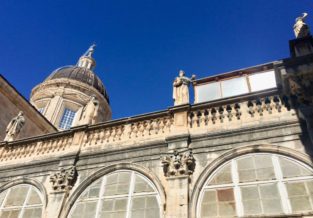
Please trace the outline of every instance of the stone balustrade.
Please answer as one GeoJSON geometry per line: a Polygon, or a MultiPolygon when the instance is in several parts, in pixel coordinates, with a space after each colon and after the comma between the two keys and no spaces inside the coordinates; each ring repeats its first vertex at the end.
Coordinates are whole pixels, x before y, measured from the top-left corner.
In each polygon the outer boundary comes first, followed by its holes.
{"type": "Polygon", "coordinates": [[[72,134],[63,135],[54,137],[43,138],[38,140],[37,138],[31,140],[23,142],[25,140],[15,142],[8,144],[4,143],[0,148],[0,162],[12,161],[25,158],[33,158],[40,157],[57,152],[61,152],[61,151],[65,152],[71,145],[73,139],[72,134]]]}
{"type": "Polygon", "coordinates": [[[229,103],[214,105],[206,105],[199,108],[192,108],[188,114],[188,128],[192,131],[195,129],[213,129],[217,126],[221,127],[221,129],[229,128],[233,125],[237,127],[239,126],[235,124],[246,124],[250,123],[254,121],[260,121],[265,119],[261,118],[267,116],[267,120],[271,120],[270,117],[279,119],[281,117],[280,113],[291,113],[290,99],[287,97],[282,97],[282,98],[277,95],[267,96],[253,100],[240,101],[242,102],[229,103]]]}
{"type": "Polygon", "coordinates": [[[282,98],[275,94],[273,95],[267,95],[260,98],[251,98],[247,99],[239,98],[238,101],[233,99],[224,101],[188,106],[190,105],[183,106],[183,110],[175,111],[176,107],[163,111],[135,117],[111,121],[90,126],[83,126],[75,127],[69,130],[53,134],[17,141],[0,143],[0,162],[3,163],[23,159],[41,159],[50,155],[58,153],[78,152],[82,149],[96,148],[98,146],[101,148],[113,148],[116,146],[120,148],[121,145],[132,146],[136,145],[136,141],[140,142],[148,140],[162,140],[166,141],[166,138],[176,133],[177,127],[174,121],[177,113],[185,113],[187,118],[184,122],[183,128],[191,134],[210,131],[220,131],[224,129],[238,128],[238,126],[253,125],[259,122],[267,122],[292,116],[292,111],[289,98],[285,97],[282,98]],[[284,113],[290,113],[282,115],[284,113]]]}

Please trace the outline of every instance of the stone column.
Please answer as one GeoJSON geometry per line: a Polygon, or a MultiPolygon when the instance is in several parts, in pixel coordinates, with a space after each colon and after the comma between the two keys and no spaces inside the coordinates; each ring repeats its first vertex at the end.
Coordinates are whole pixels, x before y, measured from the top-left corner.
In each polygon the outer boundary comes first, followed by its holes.
{"type": "Polygon", "coordinates": [[[189,201],[188,197],[189,189],[189,176],[184,175],[182,176],[171,177],[167,178],[168,187],[167,188],[168,190],[166,210],[167,210],[166,217],[169,218],[187,218],[188,216],[188,205],[189,201]]]}
{"type": "Polygon", "coordinates": [[[46,209],[46,213],[44,217],[47,218],[55,218],[59,217],[61,213],[64,206],[66,200],[68,196],[68,192],[64,191],[61,191],[57,192],[50,192],[48,195],[48,205],[46,209]]]}
{"type": "Polygon", "coordinates": [[[166,212],[166,218],[187,218],[189,213],[188,209],[189,207],[189,183],[190,177],[193,173],[195,169],[196,164],[191,150],[188,149],[184,151],[179,152],[175,150],[168,155],[162,157],[162,163],[164,175],[166,178],[167,183],[166,187],[167,191],[166,212]]]}

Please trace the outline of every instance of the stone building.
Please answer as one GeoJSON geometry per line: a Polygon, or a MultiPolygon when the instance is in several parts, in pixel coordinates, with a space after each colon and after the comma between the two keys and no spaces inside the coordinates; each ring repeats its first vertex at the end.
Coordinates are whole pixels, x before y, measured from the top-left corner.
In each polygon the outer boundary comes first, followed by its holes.
{"type": "Polygon", "coordinates": [[[295,27],[296,38],[289,42],[291,57],[284,59],[202,79],[187,78],[182,71],[173,83],[175,105],[164,110],[112,121],[108,94],[102,82],[94,72],[93,46],[81,57],[76,65],[59,68],[32,90],[30,104],[1,76],[0,81],[0,102],[8,107],[1,107],[0,134],[2,138],[10,131],[14,133],[11,140],[0,142],[0,218],[31,217],[63,218],[98,217],[174,218],[243,217],[313,217],[313,211],[313,112],[312,107],[313,85],[313,39],[303,17],[298,18],[295,27]],[[11,120],[19,111],[24,111],[23,125],[18,129],[7,128],[8,123],[17,123],[16,119],[11,120]],[[192,83],[196,101],[190,105],[188,87],[192,83]]]}

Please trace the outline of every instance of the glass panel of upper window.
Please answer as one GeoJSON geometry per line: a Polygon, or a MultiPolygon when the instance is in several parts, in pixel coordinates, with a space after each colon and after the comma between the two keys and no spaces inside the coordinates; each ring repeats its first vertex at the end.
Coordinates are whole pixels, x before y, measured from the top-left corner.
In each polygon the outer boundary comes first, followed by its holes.
{"type": "Polygon", "coordinates": [[[73,111],[67,108],[65,108],[61,119],[59,127],[62,129],[69,129],[71,126],[74,119],[75,113],[75,111],[73,111]]]}
{"type": "Polygon", "coordinates": [[[201,102],[209,101],[221,98],[220,83],[218,82],[213,82],[215,83],[211,83],[203,85],[196,86],[196,88],[197,98],[196,98],[198,103],[201,102]]]}
{"type": "Polygon", "coordinates": [[[237,77],[239,78],[228,79],[230,80],[225,80],[221,82],[222,89],[222,93],[223,97],[229,97],[244,94],[249,92],[246,80],[246,77],[237,77]]]}
{"type": "Polygon", "coordinates": [[[276,80],[274,71],[270,71],[266,72],[249,75],[249,80],[251,88],[251,92],[253,92],[277,87],[276,86],[276,80]]]}

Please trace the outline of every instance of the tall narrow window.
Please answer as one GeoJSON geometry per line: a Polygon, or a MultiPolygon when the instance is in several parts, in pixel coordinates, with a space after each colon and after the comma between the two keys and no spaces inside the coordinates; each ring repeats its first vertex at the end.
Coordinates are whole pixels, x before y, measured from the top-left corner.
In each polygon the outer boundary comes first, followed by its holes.
{"type": "Polygon", "coordinates": [[[62,116],[61,119],[59,126],[62,129],[69,129],[71,126],[72,125],[75,114],[75,111],[73,111],[67,108],[65,108],[62,116]]]}

